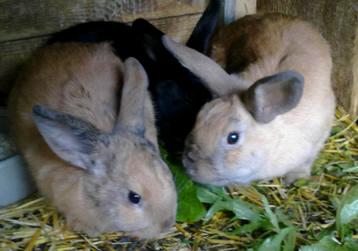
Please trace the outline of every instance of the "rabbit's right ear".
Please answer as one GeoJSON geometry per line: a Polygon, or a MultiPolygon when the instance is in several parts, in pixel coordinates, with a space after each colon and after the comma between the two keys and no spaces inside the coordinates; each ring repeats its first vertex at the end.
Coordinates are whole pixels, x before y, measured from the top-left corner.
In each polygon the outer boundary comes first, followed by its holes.
{"type": "Polygon", "coordinates": [[[32,118],[40,133],[48,145],[57,156],[75,166],[87,170],[90,165],[90,155],[92,154],[96,144],[100,138],[100,131],[87,122],[84,121],[69,114],[58,112],[40,105],[34,105],[32,113],[32,118]]]}
{"type": "Polygon", "coordinates": [[[144,110],[146,95],[148,95],[147,90],[148,84],[148,80],[147,75],[144,69],[137,59],[133,58],[128,58],[124,63],[124,82],[121,99],[120,110],[116,124],[114,130],[121,128],[131,131],[144,137],[145,131],[144,110]]]}
{"type": "Polygon", "coordinates": [[[221,0],[211,0],[208,5],[203,14],[196,25],[191,35],[186,44],[187,46],[196,50],[202,53],[207,54],[210,41],[217,27],[219,20],[221,8],[221,0]]]}

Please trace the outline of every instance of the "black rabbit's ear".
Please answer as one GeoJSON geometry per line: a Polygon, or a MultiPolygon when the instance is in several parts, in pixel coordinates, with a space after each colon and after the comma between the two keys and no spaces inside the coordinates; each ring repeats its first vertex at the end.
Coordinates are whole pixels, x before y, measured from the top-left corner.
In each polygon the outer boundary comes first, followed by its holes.
{"type": "Polygon", "coordinates": [[[163,37],[164,33],[163,32],[156,28],[156,27],[146,20],[141,18],[140,18],[138,19],[137,19],[133,22],[132,27],[133,31],[137,33],[138,34],[144,34],[152,36],[154,38],[158,39],[158,42],[160,39],[162,35],[163,37]]]}
{"type": "Polygon", "coordinates": [[[186,44],[187,46],[205,54],[207,53],[211,38],[217,27],[220,15],[221,7],[221,0],[211,0],[203,14],[199,20],[192,33],[186,44]]]}
{"type": "Polygon", "coordinates": [[[146,20],[139,18],[141,19],[137,19],[133,22],[132,29],[136,38],[139,47],[143,49],[146,56],[147,55],[152,61],[157,61],[160,56],[161,58],[163,54],[165,49],[162,45],[161,39],[164,34],[163,32],[158,29],[153,25],[146,20]]]}

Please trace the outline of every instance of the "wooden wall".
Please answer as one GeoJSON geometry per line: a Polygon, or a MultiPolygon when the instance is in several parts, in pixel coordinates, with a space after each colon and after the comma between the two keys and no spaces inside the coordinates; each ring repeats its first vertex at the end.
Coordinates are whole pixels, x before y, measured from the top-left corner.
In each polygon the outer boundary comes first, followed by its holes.
{"type": "Polygon", "coordinates": [[[182,0],[178,1],[172,0],[15,0],[0,0],[0,105],[4,105],[6,97],[10,89],[17,71],[23,62],[27,60],[34,50],[44,43],[49,36],[51,34],[74,24],[94,20],[116,20],[126,22],[130,22],[139,17],[143,17],[148,19],[159,28],[177,40],[182,41],[187,39],[206,6],[208,0],[182,0]]]}
{"type": "MultiPolygon", "coordinates": [[[[17,71],[23,62],[27,60],[34,50],[40,46],[52,33],[77,23],[93,20],[116,20],[124,22],[130,22],[139,17],[147,18],[160,29],[179,41],[183,41],[187,39],[206,6],[208,0],[55,0],[0,0],[0,105],[3,105],[17,71]]],[[[334,63],[333,79],[336,93],[338,97],[338,102],[353,114],[358,115],[358,0],[227,0],[222,0],[224,4],[223,13],[223,19],[226,24],[241,16],[256,12],[256,6],[259,12],[268,12],[277,11],[300,16],[314,23],[322,32],[331,44],[334,63]]]]}
{"type": "Polygon", "coordinates": [[[338,103],[343,105],[351,114],[358,115],[358,23],[358,1],[356,0],[264,0],[257,0],[257,12],[281,12],[302,17],[314,23],[321,31],[323,35],[329,42],[331,46],[334,66],[332,77],[336,94],[338,99],[338,103]]]}
{"type": "Polygon", "coordinates": [[[234,0],[221,0],[223,1],[223,5],[222,12],[223,23],[227,24],[232,22],[237,19],[246,15],[256,13],[256,0],[238,0],[240,1],[234,0]]]}

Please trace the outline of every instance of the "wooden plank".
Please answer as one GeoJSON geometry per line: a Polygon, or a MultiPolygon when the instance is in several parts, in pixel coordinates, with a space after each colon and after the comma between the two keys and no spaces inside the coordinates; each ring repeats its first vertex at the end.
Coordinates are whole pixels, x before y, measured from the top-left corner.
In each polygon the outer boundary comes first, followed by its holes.
{"type": "Polygon", "coordinates": [[[110,0],[58,0],[54,1],[44,0],[19,0],[15,1],[11,0],[0,0],[0,41],[16,40],[31,37],[47,35],[74,24],[94,20],[116,20],[125,22],[129,22],[139,17],[150,19],[177,16],[185,14],[193,14],[202,13],[208,0],[110,0]]]}
{"type": "Polygon", "coordinates": [[[47,38],[45,37],[41,37],[39,38],[34,38],[23,40],[7,42],[0,43],[0,106],[4,105],[5,101],[15,77],[16,73],[23,63],[25,61],[29,58],[33,51],[41,45],[47,38]]]}
{"type": "Polygon", "coordinates": [[[256,0],[242,0],[238,1],[234,0],[224,0],[223,11],[224,20],[223,20],[225,24],[228,24],[234,21],[239,18],[249,14],[253,14],[256,13],[256,0]]]}
{"type": "MultiPolygon", "coordinates": [[[[32,55],[33,51],[47,40],[49,36],[44,36],[42,37],[38,37],[0,43],[0,105],[4,102],[9,92],[19,67],[32,55]]],[[[186,15],[182,16],[151,20],[153,24],[173,38],[178,41],[186,41],[190,35],[201,14],[194,14],[190,15],[186,15]]]]}
{"type": "Polygon", "coordinates": [[[330,42],[334,66],[332,76],[334,87],[337,97],[338,103],[344,106],[352,114],[358,115],[357,103],[358,96],[355,91],[357,84],[353,82],[352,57],[356,31],[358,24],[358,5],[357,0],[338,0],[334,1],[328,0],[303,0],[299,1],[295,0],[276,0],[272,1],[262,0],[257,0],[257,7],[259,12],[282,12],[287,14],[300,16],[316,25],[322,33],[325,38],[330,42]]]}
{"type": "Polygon", "coordinates": [[[236,19],[244,16],[247,15],[256,13],[257,3],[257,1],[255,0],[243,0],[239,1],[235,1],[235,15],[236,19]]]}
{"type": "Polygon", "coordinates": [[[165,33],[169,35],[170,37],[179,42],[186,42],[192,32],[194,28],[194,27],[200,18],[202,14],[200,13],[198,14],[182,15],[182,16],[151,20],[149,21],[165,33]]]}

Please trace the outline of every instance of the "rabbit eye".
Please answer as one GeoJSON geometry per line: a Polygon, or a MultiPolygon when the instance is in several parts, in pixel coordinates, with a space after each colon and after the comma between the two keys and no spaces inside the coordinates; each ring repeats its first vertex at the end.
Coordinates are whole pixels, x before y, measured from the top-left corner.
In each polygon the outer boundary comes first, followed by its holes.
{"type": "Polygon", "coordinates": [[[134,204],[138,204],[141,200],[141,196],[138,194],[132,191],[130,191],[128,195],[128,198],[130,202],[134,204]]]}
{"type": "Polygon", "coordinates": [[[227,143],[233,145],[231,144],[236,144],[238,142],[239,138],[239,133],[237,132],[230,132],[227,138],[227,143]]]}

